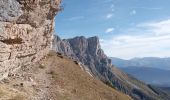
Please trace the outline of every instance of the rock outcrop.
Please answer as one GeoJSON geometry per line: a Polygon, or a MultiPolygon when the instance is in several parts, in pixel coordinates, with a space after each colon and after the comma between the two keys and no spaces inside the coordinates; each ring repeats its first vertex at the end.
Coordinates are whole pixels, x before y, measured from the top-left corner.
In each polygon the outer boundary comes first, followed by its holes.
{"type": "Polygon", "coordinates": [[[41,59],[48,51],[51,47],[52,36],[54,25],[54,18],[56,14],[60,9],[60,0],[0,0],[0,79],[2,79],[8,75],[8,74],[13,72],[18,69],[22,66],[25,66],[33,62],[35,62],[41,59]]]}
{"type": "Polygon", "coordinates": [[[87,66],[90,71],[91,69],[91,73],[95,76],[104,81],[106,81],[107,78],[105,77],[109,72],[108,68],[111,68],[112,64],[111,65],[111,60],[107,58],[107,57],[104,53],[100,46],[99,40],[98,37],[93,37],[86,39],[86,38],[82,36],[80,37],[76,37],[72,39],[60,39],[57,35],[54,39],[53,46],[54,47],[53,49],[58,52],[70,57],[73,59],[80,61],[82,63],[87,66]]]}
{"type": "Polygon", "coordinates": [[[160,90],[152,88],[146,84],[134,78],[115,67],[111,64],[111,60],[106,56],[100,46],[99,40],[98,37],[84,38],[86,37],[77,37],[70,39],[65,39],[63,40],[58,37],[56,37],[53,44],[54,46],[54,48],[56,51],[68,56],[70,56],[74,59],[78,60],[79,61],[83,64],[87,66],[84,67],[88,67],[88,68],[93,76],[96,77],[102,81],[106,84],[114,88],[115,88],[124,93],[129,95],[134,98],[132,99],[139,100],[154,100],[161,99],[166,100],[170,99],[170,98],[167,94],[160,90]]]}
{"type": "Polygon", "coordinates": [[[71,47],[70,43],[66,40],[65,39],[61,40],[63,39],[59,39],[61,38],[57,36],[54,36],[53,41],[53,50],[54,50],[66,55],[67,56],[77,58],[74,53],[72,48],[71,47]]]}

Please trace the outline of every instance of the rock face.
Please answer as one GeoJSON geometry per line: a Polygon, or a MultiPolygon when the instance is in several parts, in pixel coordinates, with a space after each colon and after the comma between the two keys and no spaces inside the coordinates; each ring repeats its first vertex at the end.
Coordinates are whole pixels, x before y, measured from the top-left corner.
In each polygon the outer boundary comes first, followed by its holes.
{"type": "Polygon", "coordinates": [[[79,37],[74,37],[76,38],[65,40],[67,39],[61,40],[57,35],[54,39],[53,46],[54,44],[54,50],[59,52],[67,56],[69,56],[76,60],[77,60],[81,62],[88,67],[91,71],[91,73],[104,81],[106,81],[107,77],[106,79],[105,74],[106,76],[109,72],[110,73],[108,69],[111,68],[112,64],[111,65],[111,60],[107,58],[107,57],[104,53],[100,46],[99,40],[98,37],[92,37],[87,39],[84,37],[83,36],[79,37]]]}
{"type": "Polygon", "coordinates": [[[98,37],[84,38],[86,37],[77,37],[70,39],[65,39],[63,40],[58,37],[55,37],[53,44],[54,46],[53,50],[54,49],[58,52],[62,53],[65,55],[70,56],[75,59],[86,65],[91,72],[90,73],[95,77],[96,77],[108,85],[117,89],[124,93],[128,94],[136,100],[156,100],[158,99],[169,100],[170,98],[167,94],[160,90],[159,90],[147,85],[144,83],[132,77],[118,69],[111,64],[111,60],[106,56],[100,46],[100,45],[98,37]]]}
{"type": "Polygon", "coordinates": [[[54,26],[54,17],[56,14],[60,9],[60,0],[0,0],[0,79],[2,79],[22,66],[25,66],[33,62],[35,62],[39,60],[47,53],[51,46],[51,39],[54,26]]]}
{"type": "Polygon", "coordinates": [[[92,37],[87,39],[84,37],[77,37],[73,39],[68,39],[68,41],[70,44],[74,54],[79,60],[79,61],[88,66],[89,69],[91,70],[92,74],[96,76],[104,81],[106,81],[107,77],[104,76],[110,73],[108,69],[111,67],[111,60],[107,58],[107,57],[104,53],[100,46],[99,40],[98,37],[92,37]]]}
{"type": "Polygon", "coordinates": [[[60,37],[56,36],[54,36],[53,41],[53,48],[54,50],[66,55],[70,57],[72,57],[76,58],[75,54],[74,54],[73,50],[70,45],[70,43],[66,40],[62,39],[64,40],[60,39],[60,37]]]}

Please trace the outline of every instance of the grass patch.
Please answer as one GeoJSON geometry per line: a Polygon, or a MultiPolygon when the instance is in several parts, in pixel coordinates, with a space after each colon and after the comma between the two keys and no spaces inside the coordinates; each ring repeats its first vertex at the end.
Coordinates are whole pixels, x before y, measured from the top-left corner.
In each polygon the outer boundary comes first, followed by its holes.
{"type": "Polygon", "coordinates": [[[54,71],[52,70],[46,73],[49,74],[53,77],[51,78],[57,78],[58,75],[54,72],[56,71],[54,71]]]}
{"type": "Polygon", "coordinates": [[[8,100],[25,100],[25,97],[21,95],[17,95],[12,98],[8,100]]]}
{"type": "Polygon", "coordinates": [[[0,98],[1,98],[6,95],[6,91],[5,93],[1,88],[0,91],[0,98]]]}
{"type": "Polygon", "coordinates": [[[53,71],[49,71],[48,74],[54,75],[56,73],[53,71]]]}
{"type": "Polygon", "coordinates": [[[107,81],[103,83],[107,84],[106,85],[114,89],[116,88],[112,85],[113,84],[107,81]]]}
{"type": "Polygon", "coordinates": [[[40,69],[45,69],[45,66],[41,64],[39,66],[40,69]]]}

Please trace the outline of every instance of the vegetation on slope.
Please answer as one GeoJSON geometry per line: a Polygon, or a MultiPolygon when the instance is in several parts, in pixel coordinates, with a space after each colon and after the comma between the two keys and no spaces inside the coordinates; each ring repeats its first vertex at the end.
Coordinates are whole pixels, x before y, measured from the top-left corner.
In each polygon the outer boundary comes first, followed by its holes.
{"type": "Polygon", "coordinates": [[[0,84],[2,88],[1,87],[2,92],[0,94],[0,99],[3,100],[40,100],[44,99],[59,100],[130,100],[132,99],[128,96],[119,92],[114,89],[109,87],[100,81],[91,76],[83,70],[79,64],[69,58],[58,55],[54,52],[51,52],[50,54],[39,62],[30,66],[24,66],[17,72],[19,73],[13,74],[11,73],[8,78],[4,79],[0,84]]]}

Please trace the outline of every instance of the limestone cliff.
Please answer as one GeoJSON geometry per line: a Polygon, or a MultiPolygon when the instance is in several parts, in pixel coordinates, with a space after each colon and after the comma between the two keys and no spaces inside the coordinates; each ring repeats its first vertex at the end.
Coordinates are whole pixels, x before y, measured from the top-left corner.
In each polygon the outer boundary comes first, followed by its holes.
{"type": "Polygon", "coordinates": [[[51,39],[53,31],[54,25],[54,17],[56,14],[60,9],[60,0],[0,0],[0,79],[4,78],[5,77],[22,66],[25,66],[33,62],[35,62],[39,60],[47,53],[50,48],[51,44],[51,39]]]}
{"type": "Polygon", "coordinates": [[[53,45],[53,49],[58,52],[70,57],[73,59],[80,61],[82,64],[86,65],[93,75],[104,81],[108,80],[105,76],[107,75],[111,72],[107,69],[111,68],[112,64],[111,65],[111,60],[107,58],[107,57],[104,53],[100,46],[99,40],[98,37],[94,37],[88,38],[88,39],[82,36],[80,37],[76,37],[72,39],[60,39],[57,35],[54,39],[53,45]]]}

